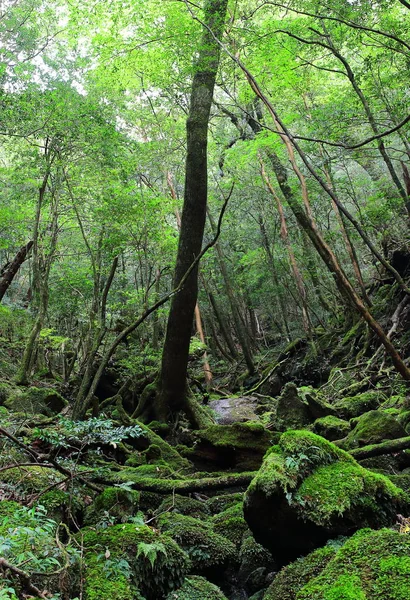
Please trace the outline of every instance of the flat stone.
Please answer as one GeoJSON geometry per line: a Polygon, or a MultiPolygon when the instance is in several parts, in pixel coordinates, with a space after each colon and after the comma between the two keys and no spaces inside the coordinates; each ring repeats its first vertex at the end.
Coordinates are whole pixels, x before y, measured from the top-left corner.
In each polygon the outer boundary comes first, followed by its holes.
{"type": "Polygon", "coordinates": [[[250,421],[259,421],[260,419],[256,412],[258,401],[256,397],[250,396],[246,396],[242,397],[237,397],[225,398],[211,401],[209,404],[210,408],[214,411],[216,423],[223,425],[229,425],[234,423],[250,421]]]}

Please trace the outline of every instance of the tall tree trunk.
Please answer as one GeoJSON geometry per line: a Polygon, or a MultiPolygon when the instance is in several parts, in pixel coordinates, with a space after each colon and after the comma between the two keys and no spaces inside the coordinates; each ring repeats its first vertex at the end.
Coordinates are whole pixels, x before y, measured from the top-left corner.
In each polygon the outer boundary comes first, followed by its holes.
{"type": "MultiPolygon", "coordinates": [[[[181,223],[181,227],[174,278],[175,288],[201,250],[206,218],[207,192],[207,148],[208,126],[217,71],[219,63],[220,49],[217,40],[223,33],[228,0],[205,0],[204,9],[204,25],[191,90],[191,99],[187,124],[187,150],[185,176],[184,202],[181,223]]],[[[195,266],[181,291],[173,297],[170,309],[157,391],[152,408],[157,417],[164,420],[172,413],[187,407],[186,375],[192,326],[197,296],[198,265],[195,266]]]]}
{"type": "Polygon", "coordinates": [[[0,285],[0,301],[2,300],[19,269],[26,259],[28,254],[31,249],[33,245],[33,241],[29,241],[26,245],[22,246],[14,258],[10,263],[6,265],[1,274],[0,285]]]}

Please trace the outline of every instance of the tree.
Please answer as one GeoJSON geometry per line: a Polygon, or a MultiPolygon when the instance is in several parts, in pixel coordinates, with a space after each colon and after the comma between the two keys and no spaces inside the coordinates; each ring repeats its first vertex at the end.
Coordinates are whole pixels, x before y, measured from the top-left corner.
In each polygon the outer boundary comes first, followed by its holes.
{"type": "MultiPolygon", "coordinates": [[[[198,53],[192,85],[190,107],[187,122],[187,150],[185,170],[185,189],[179,241],[173,285],[177,286],[188,269],[201,250],[206,218],[207,194],[207,148],[208,126],[219,60],[220,48],[208,28],[219,38],[223,32],[228,0],[206,0],[204,6],[204,20],[207,26],[203,31],[198,53]]],[[[198,285],[198,266],[190,275],[183,288],[172,300],[169,315],[157,391],[152,405],[146,411],[153,416],[166,420],[170,414],[183,409],[188,410],[186,380],[189,349],[195,305],[197,301],[198,285]]]]}

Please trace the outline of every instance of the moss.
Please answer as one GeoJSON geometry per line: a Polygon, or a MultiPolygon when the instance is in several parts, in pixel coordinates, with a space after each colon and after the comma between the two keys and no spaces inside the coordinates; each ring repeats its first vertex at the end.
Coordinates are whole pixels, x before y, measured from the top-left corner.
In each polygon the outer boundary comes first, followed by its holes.
{"type": "Polygon", "coordinates": [[[218,448],[225,447],[231,447],[239,449],[247,449],[258,450],[264,453],[271,443],[272,438],[272,434],[259,423],[250,421],[243,423],[236,423],[232,425],[213,425],[205,430],[201,430],[197,432],[199,439],[206,441],[218,448]]]}
{"type": "Polygon", "coordinates": [[[135,468],[140,466],[146,464],[146,457],[143,453],[137,452],[133,452],[129,458],[125,461],[125,466],[131,467],[135,468]]]}
{"type": "Polygon", "coordinates": [[[135,421],[143,430],[150,443],[160,447],[162,459],[171,467],[176,470],[182,471],[190,468],[190,463],[177,452],[177,450],[165,441],[150,428],[139,421],[135,421]]]}
{"type": "Polygon", "coordinates": [[[53,469],[36,465],[34,466],[18,467],[4,471],[0,475],[0,480],[4,483],[12,485],[20,490],[24,493],[38,493],[52,484],[62,480],[63,476],[58,472],[53,469]]]}
{"type": "Polygon", "coordinates": [[[243,503],[241,502],[230,507],[213,517],[212,521],[213,523],[214,531],[230,540],[239,549],[241,545],[244,534],[249,533],[249,529],[243,514],[243,503]]]}
{"type": "Polygon", "coordinates": [[[98,523],[103,516],[107,513],[117,522],[126,522],[130,516],[134,515],[138,511],[140,496],[138,491],[122,489],[117,487],[109,487],[96,497],[94,501],[87,509],[85,515],[85,523],[92,524],[98,523]]]}
{"type": "Polygon", "coordinates": [[[275,569],[274,560],[270,552],[260,544],[258,544],[250,532],[244,535],[240,549],[239,557],[240,563],[239,577],[243,579],[245,575],[252,573],[256,569],[263,567],[264,568],[269,568],[271,571],[275,569]]]}
{"type": "MultiPolygon", "coordinates": [[[[181,585],[190,565],[188,557],[169,536],[165,536],[146,526],[137,526],[133,524],[121,524],[98,530],[87,528],[83,529],[77,536],[81,536],[85,551],[86,570],[85,577],[86,582],[90,581],[94,572],[110,579],[108,567],[118,559],[127,560],[131,577],[129,581],[133,581],[141,596],[149,600],[157,600],[181,585]],[[110,553],[109,559],[104,559],[107,549],[110,553]],[[100,562],[99,568],[96,568],[96,560],[100,562]]],[[[119,579],[125,593],[125,580],[119,579]]],[[[108,596],[94,595],[95,599],[108,596]]],[[[93,590],[98,590],[97,584],[93,584],[93,590]]],[[[118,596],[122,600],[126,596],[118,596]]]]}
{"type": "Polygon", "coordinates": [[[385,440],[394,439],[406,436],[406,431],[394,417],[384,411],[378,410],[372,410],[359,417],[354,423],[355,425],[351,432],[348,434],[343,442],[343,447],[347,449],[365,446],[379,443],[385,440]]]}
{"type": "Polygon", "coordinates": [[[406,502],[406,496],[385,477],[369,471],[355,464],[342,461],[320,467],[304,480],[298,490],[294,500],[300,507],[301,516],[309,519],[318,525],[326,525],[337,519],[341,514],[346,523],[351,523],[356,529],[361,526],[366,526],[369,512],[371,516],[371,525],[376,528],[393,522],[399,505],[406,502]],[[383,503],[383,510],[380,504],[380,499],[385,499],[383,503]]]}
{"type": "Polygon", "coordinates": [[[170,431],[170,426],[166,423],[161,422],[157,421],[151,421],[147,426],[150,430],[154,432],[160,436],[166,436],[170,431]]]}
{"type": "Polygon", "coordinates": [[[189,576],[185,581],[182,587],[172,592],[167,596],[166,600],[226,600],[226,598],[219,588],[202,577],[198,576],[189,576]]]}
{"type": "Polygon", "coordinates": [[[205,518],[211,514],[208,505],[204,502],[202,502],[193,498],[176,494],[165,497],[158,509],[159,513],[166,511],[178,513],[197,518],[205,518]]]}
{"type": "Polygon", "coordinates": [[[297,600],[407,600],[409,596],[410,564],[410,536],[387,529],[376,531],[365,529],[358,532],[346,542],[318,576],[307,583],[300,591],[297,596],[297,600]]]}
{"type": "Polygon", "coordinates": [[[111,573],[109,577],[103,569],[103,565],[96,555],[88,555],[86,562],[86,576],[84,584],[84,588],[85,600],[101,600],[103,597],[111,600],[144,600],[137,589],[130,582],[125,575],[111,573]]]}
{"type": "Polygon", "coordinates": [[[67,405],[67,401],[55,390],[51,388],[41,388],[31,387],[27,389],[19,389],[14,391],[5,402],[5,406],[12,411],[35,415],[40,414],[47,416],[52,416],[60,412],[67,405]]]}
{"type": "Polygon", "coordinates": [[[231,494],[227,494],[215,496],[207,500],[207,505],[209,509],[212,514],[217,514],[224,511],[232,506],[236,505],[239,502],[243,502],[243,493],[235,493],[231,494]]]}
{"type": "Polygon", "coordinates": [[[337,417],[329,415],[318,419],[314,422],[313,427],[313,432],[321,436],[330,441],[338,440],[344,437],[349,433],[351,428],[349,422],[341,419],[337,417]]]}
{"type": "Polygon", "coordinates": [[[0,381],[0,405],[4,404],[12,393],[13,392],[13,388],[6,382],[0,381]]]}
{"type": "Polygon", "coordinates": [[[337,400],[334,404],[334,407],[342,418],[348,419],[357,417],[366,412],[377,409],[380,405],[384,397],[381,392],[374,390],[369,391],[352,396],[337,400]]]}
{"type": "Polygon", "coordinates": [[[76,522],[81,522],[84,505],[82,497],[75,493],[71,493],[58,489],[54,489],[47,492],[40,497],[36,504],[41,505],[46,509],[48,517],[58,522],[66,522],[74,517],[76,522]]]}
{"type": "Polygon", "coordinates": [[[234,561],[237,555],[236,549],[233,543],[226,538],[214,532],[211,524],[192,517],[176,514],[171,515],[167,513],[158,517],[158,525],[160,529],[170,535],[190,557],[192,561],[194,572],[201,573],[209,569],[223,568],[230,562],[234,561]]]}
{"type": "Polygon", "coordinates": [[[254,470],[260,467],[263,456],[267,449],[275,440],[276,435],[264,428],[262,424],[257,422],[247,422],[243,423],[235,423],[231,425],[215,425],[196,432],[197,441],[190,453],[190,458],[198,468],[235,468],[239,470],[254,470]]]}
{"type": "Polygon", "coordinates": [[[292,383],[287,383],[284,387],[279,398],[276,413],[276,428],[282,431],[289,429],[301,429],[307,426],[313,420],[311,417],[308,405],[299,394],[296,385],[292,383]]]}
{"type": "Polygon", "coordinates": [[[282,453],[271,453],[266,457],[260,470],[249,486],[244,499],[245,517],[258,542],[263,543],[267,548],[280,550],[281,546],[289,552],[289,556],[313,549],[336,535],[347,535],[363,526],[382,527],[394,523],[397,512],[404,511],[409,507],[410,499],[404,492],[392,484],[387,477],[374,473],[363,468],[347,453],[326,440],[310,432],[299,431],[284,433],[279,444],[282,453]]]}
{"type": "Polygon", "coordinates": [[[313,552],[306,557],[301,558],[292,563],[281,570],[276,577],[265,593],[264,600],[296,600],[298,592],[313,578],[320,574],[329,562],[336,554],[336,550],[332,546],[327,546],[313,552]]]}
{"type": "Polygon", "coordinates": [[[120,483],[123,482],[138,481],[147,477],[153,479],[179,479],[180,475],[175,473],[173,469],[164,461],[160,461],[155,464],[144,464],[137,467],[127,467],[122,469],[114,475],[114,479],[120,483]]]}

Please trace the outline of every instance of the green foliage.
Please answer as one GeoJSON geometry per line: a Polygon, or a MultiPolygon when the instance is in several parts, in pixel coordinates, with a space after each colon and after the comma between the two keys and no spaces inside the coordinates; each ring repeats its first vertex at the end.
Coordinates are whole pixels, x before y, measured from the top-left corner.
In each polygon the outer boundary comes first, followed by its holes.
{"type": "MultiPolygon", "coordinates": [[[[68,541],[65,545],[60,539],[58,523],[48,518],[45,508],[40,505],[30,509],[11,502],[2,501],[0,508],[1,521],[0,526],[0,554],[14,566],[30,573],[38,573],[39,578],[49,576],[58,570],[68,572],[75,581],[74,570],[78,568],[81,553],[78,547],[68,537],[68,541]]],[[[9,582],[13,583],[13,573],[9,582]]]]}
{"type": "Polygon", "coordinates": [[[60,417],[56,427],[50,428],[34,428],[33,433],[34,437],[50,444],[55,447],[68,448],[73,444],[77,444],[84,446],[94,444],[98,445],[103,444],[108,444],[115,447],[121,442],[129,438],[137,438],[143,435],[142,429],[139,425],[127,426],[116,426],[113,421],[104,417],[98,417],[91,418],[85,421],[73,421],[64,417],[60,417]]]}

